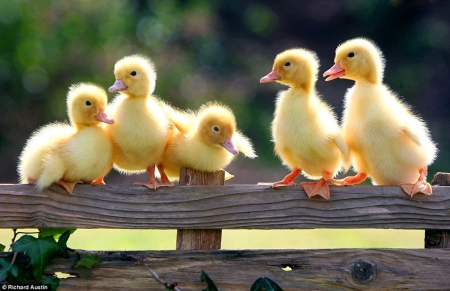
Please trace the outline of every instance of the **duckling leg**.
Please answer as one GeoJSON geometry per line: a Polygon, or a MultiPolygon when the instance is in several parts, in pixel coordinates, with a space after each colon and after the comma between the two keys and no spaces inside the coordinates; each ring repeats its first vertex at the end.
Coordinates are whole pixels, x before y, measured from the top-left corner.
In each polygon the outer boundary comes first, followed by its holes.
{"type": "Polygon", "coordinates": [[[34,184],[38,181],[35,179],[31,178],[27,178],[27,183],[30,184],[34,184]]]}
{"type": "MultiPolygon", "coordinates": [[[[101,176],[103,177],[100,177],[92,181],[91,184],[106,185],[105,180],[104,182],[104,177],[106,176],[101,176]]],[[[108,172],[112,169],[113,165],[114,164],[111,164],[109,169],[108,172]]]]}
{"type": "Polygon", "coordinates": [[[329,178],[328,181],[336,185],[350,186],[351,185],[358,184],[362,182],[367,179],[367,174],[363,173],[358,173],[354,176],[350,176],[346,177],[343,179],[337,179],[339,180],[329,178]]]}
{"type": "Polygon", "coordinates": [[[155,176],[155,165],[154,165],[147,167],[147,171],[149,175],[150,179],[148,183],[137,182],[133,184],[136,185],[141,185],[151,189],[156,190],[157,189],[159,184],[156,179],[155,176]]]}
{"type": "Polygon", "coordinates": [[[90,184],[101,185],[106,185],[106,183],[104,181],[104,177],[100,177],[92,181],[91,182],[90,184]]]}
{"type": "Polygon", "coordinates": [[[418,181],[414,184],[405,183],[399,184],[399,185],[407,194],[411,196],[411,199],[415,194],[419,193],[422,193],[428,195],[432,195],[432,189],[430,184],[425,181],[425,179],[427,172],[427,167],[423,167],[419,169],[419,177],[418,181]]]}
{"type": "Polygon", "coordinates": [[[159,187],[161,186],[170,187],[174,187],[175,185],[174,183],[170,182],[170,181],[167,176],[164,170],[164,168],[162,164],[158,164],[157,167],[161,177],[160,179],[161,181],[161,185],[160,183],[159,187]]]}
{"type": "Polygon", "coordinates": [[[60,185],[70,194],[72,194],[74,189],[75,185],[79,183],[83,183],[84,182],[80,180],[73,182],[68,182],[61,180],[60,180],[55,183],[60,185]]]}
{"type": "Polygon", "coordinates": [[[332,178],[332,174],[327,171],[322,172],[322,177],[319,181],[315,182],[303,182],[299,184],[304,188],[304,189],[310,199],[313,196],[318,195],[322,197],[327,200],[331,199],[330,198],[330,195],[328,183],[328,180],[332,178]]]}
{"type": "Polygon", "coordinates": [[[290,174],[286,175],[284,179],[281,181],[276,182],[272,183],[258,183],[258,185],[269,185],[273,188],[288,186],[293,186],[297,185],[292,181],[299,176],[302,170],[298,168],[294,168],[291,172],[290,174]]]}

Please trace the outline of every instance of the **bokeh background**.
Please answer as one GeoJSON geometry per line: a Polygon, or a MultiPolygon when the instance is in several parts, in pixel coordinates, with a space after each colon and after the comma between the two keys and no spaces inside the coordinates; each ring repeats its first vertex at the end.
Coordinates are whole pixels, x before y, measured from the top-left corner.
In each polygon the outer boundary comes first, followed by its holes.
{"type": "MultiPolygon", "coordinates": [[[[217,100],[231,107],[237,118],[238,126],[253,142],[259,158],[252,160],[239,157],[226,169],[236,177],[228,183],[252,183],[281,180],[287,172],[273,152],[270,131],[276,93],[285,88],[279,84],[259,84],[259,79],[270,71],[276,54],[288,48],[302,47],[315,51],[320,59],[322,73],[332,66],[336,46],[347,39],[363,36],[374,40],[383,51],[386,61],[385,82],[407,102],[426,121],[439,148],[438,158],[429,168],[429,181],[436,172],[449,170],[450,137],[447,133],[450,83],[450,0],[318,0],[252,1],[166,0],[162,1],[90,0],[0,0],[0,183],[17,183],[17,159],[27,138],[37,127],[53,121],[66,119],[66,92],[70,84],[89,81],[106,88],[114,83],[113,66],[116,61],[126,55],[138,53],[151,57],[157,68],[158,78],[155,94],[175,106],[184,109],[196,109],[206,101],[217,100]]],[[[381,246],[397,247],[387,242],[392,241],[392,232],[311,230],[278,232],[228,231],[224,232],[224,247],[236,248],[255,247],[323,247],[346,246],[350,240],[358,246],[381,246]]],[[[115,240],[104,248],[131,249],[147,248],[170,249],[175,247],[173,231],[114,231],[115,240]]],[[[341,117],[344,93],[353,83],[348,80],[325,81],[320,76],[316,88],[341,117]]],[[[91,231],[78,230],[71,239],[82,248],[102,248],[91,231]]],[[[423,231],[404,232],[401,247],[423,247],[423,231]]],[[[146,175],[127,177],[112,172],[106,179],[106,183],[130,183],[146,179],[146,175]]],[[[0,243],[7,244],[11,233],[4,229],[0,237],[0,243]]],[[[113,231],[105,231],[110,236],[113,231]]]]}

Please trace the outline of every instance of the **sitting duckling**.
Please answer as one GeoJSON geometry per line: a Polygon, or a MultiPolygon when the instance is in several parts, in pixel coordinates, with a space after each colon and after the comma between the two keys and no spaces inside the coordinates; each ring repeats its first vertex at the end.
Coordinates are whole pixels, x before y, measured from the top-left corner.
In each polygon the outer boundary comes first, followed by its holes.
{"type": "Polygon", "coordinates": [[[64,187],[68,193],[72,193],[77,182],[105,184],[101,178],[107,174],[112,164],[112,144],[104,128],[100,123],[114,124],[114,122],[105,112],[107,104],[107,95],[103,89],[95,85],[87,83],[81,83],[70,86],[67,98],[68,113],[71,125],[57,122],[49,124],[35,131],[27,142],[19,158],[18,172],[20,177],[20,182],[25,184],[36,183],[36,189],[40,191],[53,183],[57,183],[64,187]]]}
{"type": "Polygon", "coordinates": [[[252,158],[256,157],[250,140],[237,130],[235,117],[230,109],[224,105],[216,103],[208,103],[201,107],[196,115],[190,112],[184,113],[178,112],[178,120],[184,120],[184,125],[177,125],[174,133],[165,150],[162,163],[167,175],[171,179],[177,180],[180,175],[180,168],[186,167],[205,172],[214,172],[226,167],[241,150],[248,157],[252,158]]]}
{"type": "Polygon", "coordinates": [[[430,184],[426,182],[427,166],[432,163],[436,156],[437,149],[431,138],[425,123],[411,112],[410,108],[399,99],[382,81],[384,69],[384,61],[381,51],[372,41],[362,38],[357,38],[345,42],[337,47],[334,66],[324,73],[324,77],[328,75],[327,81],[339,78],[355,80],[355,85],[347,91],[345,98],[345,109],[343,119],[343,132],[344,138],[349,147],[355,170],[359,173],[355,176],[346,178],[337,182],[347,185],[357,184],[363,181],[369,176],[374,184],[383,185],[400,185],[411,197],[415,194],[420,192],[430,195],[432,191],[430,184]]]}
{"type": "Polygon", "coordinates": [[[262,78],[260,82],[265,83],[274,81],[290,87],[288,90],[279,92],[272,124],[272,134],[275,145],[275,151],[285,165],[291,169],[291,173],[286,176],[282,181],[271,183],[272,187],[295,185],[294,180],[303,171],[306,177],[314,179],[321,178],[318,182],[302,182],[301,184],[309,197],[319,195],[326,199],[330,199],[330,195],[328,183],[341,168],[343,162],[348,161],[348,150],[343,140],[339,126],[334,113],[331,109],[318,95],[315,89],[315,83],[317,79],[319,64],[316,54],[304,49],[297,48],[287,50],[277,55],[275,59],[272,72],[262,78]]]}
{"type": "Polygon", "coordinates": [[[165,105],[162,101],[151,95],[155,90],[156,72],[153,63],[148,58],[138,55],[131,55],[123,58],[116,63],[114,69],[116,81],[109,89],[110,92],[119,92],[110,106],[109,112],[116,123],[108,128],[113,141],[114,149],[114,167],[122,173],[127,174],[139,173],[147,171],[150,178],[148,183],[134,183],[155,189],[161,186],[173,186],[174,184],[169,181],[161,164],[162,157],[165,146],[172,132],[172,125],[164,109],[165,105]],[[161,183],[157,182],[155,176],[155,166],[157,166],[161,176],[161,183]]]}

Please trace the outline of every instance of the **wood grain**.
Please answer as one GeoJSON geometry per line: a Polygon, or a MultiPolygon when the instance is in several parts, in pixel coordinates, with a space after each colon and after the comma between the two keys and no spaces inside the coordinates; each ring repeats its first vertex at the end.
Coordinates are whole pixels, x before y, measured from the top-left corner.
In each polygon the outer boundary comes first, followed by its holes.
{"type": "MultiPolygon", "coordinates": [[[[429,229],[425,230],[425,238],[424,240],[425,244],[425,248],[450,248],[450,228],[438,230],[434,229],[429,229]]],[[[431,185],[450,186],[450,174],[448,173],[439,172],[434,175],[431,185]]]]}
{"type": "MultiPolygon", "coordinates": [[[[222,230],[220,229],[178,229],[177,231],[176,250],[217,250],[221,248],[222,230]]],[[[220,170],[213,173],[200,171],[183,167],[180,171],[180,185],[186,186],[189,185],[200,185],[204,186],[209,185],[224,185],[225,181],[225,170],[220,170]]]]}
{"type": "MultiPolygon", "coordinates": [[[[215,283],[220,290],[249,290],[253,282],[260,277],[267,277],[272,279],[286,291],[303,290],[444,290],[450,286],[450,277],[448,271],[450,264],[450,250],[442,249],[413,249],[407,250],[385,249],[336,249],[332,250],[289,250],[197,251],[156,251],[140,252],[160,278],[170,283],[177,282],[181,291],[202,290],[207,285],[200,282],[200,273],[203,269],[215,283]],[[352,276],[352,270],[356,266],[361,267],[361,262],[370,262],[373,266],[374,276],[366,282],[352,276]]],[[[46,270],[46,274],[52,274],[57,271],[71,274],[77,277],[61,280],[59,290],[163,290],[164,287],[156,283],[145,266],[136,260],[113,255],[101,255],[103,262],[92,269],[71,269],[77,259],[74,254],[71,259],[55,259],[46,270]]],[[[5,256],[4,252],[0,256],[5,256]]]]}
{"type": "Polygon", "coordinates": [[[32,185],[1,184],[0,189],[0,228],[76,227],[80,228],[176,229],[300,229],[323,228],[347,229],[366,228],[429,229],[450,229],[450,187],[440,186],[433,186],[434,194],[430,196],[418,194],[411,198],[403,192],[400,187],[382,186],[361,186],[343,187],[331,186],[331,200],[327,201],[317,196],[309,199],[301,187],[287,187],[274,190],[267,186],[248,185],[202,186],[178,186],[171,188],[160,188],[155,191],[140,186],[126,185],[77,185],[72,196],[68,194],[58,185],[54,185],[40,193],[36,192],[32,185]]]}

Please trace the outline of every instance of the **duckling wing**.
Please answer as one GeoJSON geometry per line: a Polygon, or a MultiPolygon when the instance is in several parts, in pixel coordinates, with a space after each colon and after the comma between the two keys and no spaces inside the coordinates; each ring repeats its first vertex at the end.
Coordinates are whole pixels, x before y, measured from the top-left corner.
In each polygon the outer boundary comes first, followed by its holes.
{"type": "Polygon", "coordinates": [[[252,143],[249,138],[244,135],[239,131],[238,130],[234,133],[233,138],[233,140],[236,145],[236,146],[240,152],[241,152],[246,156],[250,158],[254,158],[257,157],[257,156],[254,151],[252,143]]]}

